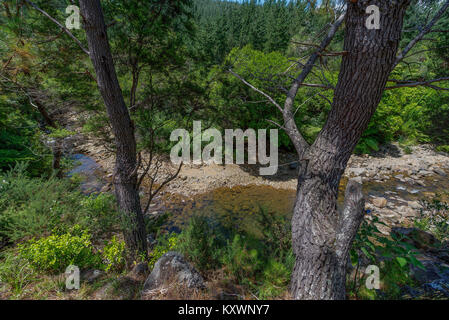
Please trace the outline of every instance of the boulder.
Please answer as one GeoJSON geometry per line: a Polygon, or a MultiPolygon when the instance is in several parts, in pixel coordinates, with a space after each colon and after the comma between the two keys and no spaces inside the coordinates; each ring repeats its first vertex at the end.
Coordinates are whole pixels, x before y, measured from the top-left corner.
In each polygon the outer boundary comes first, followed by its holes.
{"type": "Polygon", "coordinates": [[[449,284],[449,265],[446,264],[431,256],[425,255],[420,255],[416,257],[418,261],[420,261],[424,268],[414,267],[416,266],[411,266],[412,277],[427,290],[426,291],[432,290],[443,291],[446,295],[449,295],[449,291],[445,290],[441,290],[440,286],[448,288],[447,287],[449,284]]]}
{"type": "Polygon", "coordinates": [[[146,263],[139,263],[135,265],[134,265],[133,269],[128,273],[128,277],[137,281],[144,281],[149,272],[148,264],[146,263]]]}
{"type": "Polygon", "coordinates": [[[371,202],[373,203],[373,205],[379,208],[384,208],[387,204],[387,199],[386,199],[382,197],[375,197],[377,198],[373,198],[371,202]]]}
{"type": "Polygon", "coordinates": [[[168,283],[174,281],[181,285],[185,285],[189,288],[194,288],[199,289],[205,287],[203,278],[184,258],[179,252],[169,251],[160,258],[156,263],[151,273],[148,277],[144,284],[143,291],[144,294],[150,291],[158,288],[168,283]]]}

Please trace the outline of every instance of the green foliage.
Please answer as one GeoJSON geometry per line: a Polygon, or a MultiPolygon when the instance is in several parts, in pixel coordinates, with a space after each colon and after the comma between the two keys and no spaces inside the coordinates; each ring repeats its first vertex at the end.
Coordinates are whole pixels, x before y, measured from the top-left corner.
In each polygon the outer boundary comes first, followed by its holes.
{"type": "Polygon", "coordinates": [[[105,271],[121,271],[125,266],[125,259],[124,255],[125,251],[125,242],[117,240],[116,236],[113,236],[110,241],[108,241],[102,251],[101,255],[105,265],[105,271]]]}
{"type": "Polygon", "coordinates": [[[23,101],[12,100],[11,97],[0,95],[0,171],[8,170],[10,167],[14,167],[17,162],[23,162],[27,161],[29,164],[26,170],[33,175],[39,175],[43,173],[49,173],[51,156],[49,151],[41,142],[42,133],[39,131],[29,107],[23,105],[23,101]]]}
{"type": "Polygon", "coordinates": [[[99,255],[94,253],[90,235],[87,230],[83,230],[76,226],[70,233],[62,234],[56,234],[37,240],[33,239],[18,245],[18,250],[20,257],[28,261],[33,269],[40,272],[44,272],[55,273],[62,272],[70,265],[78,266],[80,269],[92,267],[98,267],[101,261],[99,255]]]}
{"type": "Polygon", "coordinates": [[[430,232],[433,234],[441,241],[447,240],[449,237],[449,204],[440,200],[437,197],[431,200],[422,200],[423,208],[420,209],[419,215],[417,219],[414,223],[416,227],[425,231],[430,232]]]}
{"type": "Polygon", "coordinates": [[[244,236],[237,234],[230,242],[229,240],[222,257],[222,261],[225,266],[227,271],[231,277],[239,283],[246,283],[254,281],[254,276],[261,271],[262,267],[260,254],[258,250],[249,246],[244,236]]]}
{"type": "Polygon", "coordinates": [[[355,267],[354,278],[348,280],[348,294],[357,298],[361,295],[367,297],[378,296],[375,292],[365,289],[361,290],[364,279],[361,275],[361,262],[364,261],[380,267],[380,271],[382,286],[382,290],[387,297],[394,299],[399,298],[401,286],[412,283],[410,276],[410,266],[423,268],[423,265],[414,257],[418,254],[417,249],[407,242],[408,238],[392,233],[389,237],[385,236],[378,230],[377,225],[384,224],[374,215],[370,221],[364,219],[355,238],[350,253],[351,263],[355,267]]]}
{"type": "Polygon", "coordinates": [[[205,275],[211,270],[222,269],[230,280],[246,288],[262,299],[267,299],[281,296],[286,292],[294,262],[294,258],[290,243],[290,228],[286,219],[267,212],[261,209],[262,213],[256,227],[261,230],[260,236],[224,227],[219,222],[212,223],[212,219],[202,216],[194,216],[185,230],[179,235],[177,248],[205,275]]]}
{"type": "Polygon", "coordinates": [[[436,151],[441,152],[449,153],[449,145],[441,145],[437,147],[436,146],[436,151]]]}
{"type": "Polygon", "coordinates": [[[193,262],[198,269],[202,271],[215,268],[219,264],[218,248],[222,240],[218,238],[206,217],[202,216],[195,216],[190,219],[188,226],[180,235],[178,239],[178,248],[183,253],[188,253],[189,260],[193,262]]]}
{"type": "Polygon", "coordinates": [[[0,282],[7,283],[10,287],[13,292],[17,295],[21,293],[24,287],[34,281],[36,277],[35,271],[31,267],[29,262],[21,257],[15,254],[12,250],[2,252],[0,256],[0,282]]]}
{"type": "Polygon", "coordinates": [[[84,228],[90,229],[95,238],[105,236],[118,228],[118,215],[116,211],[113,197],[105,194],[96,197],[92,195],[87,198],[77,190],[78,184],[68,179],[44,178],[30,178],[27,174],[25,165],[19,164],[12,170],[0,175],[0,240],[13,242],[24,238],[39,237],[43,235],[57,227],[61,231],[68,231],[72,226],[79,224],[84,228]]]}
{"type": "Polygon", "coordinates": [[[166,253],[175,249],[179,243],[178,239],[178,235],[174,234],[170,234],[170,235],[160,237],[157,244],[152,250],[149,255],[149,269],[151,270],[153,269],[156,262],[166,253]]]}
{"type": "Polygon", "coordinates": [[[119,231],[120,227],[119,220],[120,222],[120,217],[116,207],[115,197],[111,194],[105,193],[99,194],[92,194],[87,197],[84,197],[81,201],[81,213],[79,217],[78,223],[82,224],[85,227],[92,231],[93,235],[98,237],[107,235],[115,231],[119,231]]]}
{"type": "Polygon", "coordinates": [[[284,263],[277,261],[274,259],[270,259],[268,263],[263,272],[263,280],[258,288],[259,292],[259,299],[269,299],[274,297],[278,297],[285,293],[291,279],[291,273],[293,269],[295,258],[291,250],[287,252],[287,256],[284,263]]]}
{"type": "Polygon", "coordinates": [[[58,139],[62,139],[70,136],[75,134],[75,132],[67,130],[68,129],[60,128],[56,129],[52,128],[51,131],[51,132],[48,136],[48,137],[58,139]]]}

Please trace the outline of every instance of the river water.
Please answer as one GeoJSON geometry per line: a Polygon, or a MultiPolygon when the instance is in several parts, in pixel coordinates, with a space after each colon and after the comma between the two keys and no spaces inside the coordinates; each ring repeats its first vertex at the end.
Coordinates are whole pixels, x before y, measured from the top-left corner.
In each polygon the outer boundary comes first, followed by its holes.
{"type": "MultiPolygon", "coordinates": [[[[212,190],[204,194],[197,195],[192,198],[178,197],[159,197],[150,209],[150,214],[158,214],[164,212],[171,212],[165,226],[168,231],[180,231],[192,215],[199,214],[206,215],[219,220],[228,225],[257,233],[257,222],[261,209],[269,213],[284,216],[291,216],[295,195],[295,190],[287,189],[277,189],[270,186],[260,185],[250,185],[230,188],[223,187],[212,190]]],[[[426,186],[419,186],[412,181],[408,182],[402,182],[394,176],[400,173],[393,173],[391,179],[385,182],[368,181],[363,183],[363,191],[366,199],[373,197],[385,197],[388,201],[390,207],[407,205],[407,201],[416,201],[449,191],[449,178],[438,175],[433,175],[423,179],[426,186]]],[[[78,174],[84,177],[81,187],[82,191],[86,193],[99,192],[105,183],[103,179],[104,173],[100,165],[95,162],[91,157],[81,154],[75,154],[72,158],[76,161],[77,165],[68,175],[78,174]]],[[[348,179],[342,179],[339,195],[339,204],[342,204],[345,185],[348,179]]]]}

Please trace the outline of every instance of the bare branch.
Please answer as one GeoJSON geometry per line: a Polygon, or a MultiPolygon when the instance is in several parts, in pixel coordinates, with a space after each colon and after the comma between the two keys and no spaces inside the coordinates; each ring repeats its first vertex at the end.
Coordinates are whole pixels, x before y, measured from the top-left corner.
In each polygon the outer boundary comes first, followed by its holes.
{"type": "Polygon", "coordinates": [[[177,177],[183,165],[183,163],[181,162],[177,170],[174,174],[170,176],[153,192],[152,193],[153,181],[155,180],[152,180],[150,191],[149,198],[146,205],[144,209],[144,214],[146,214],[147,213],[151,202],[154,197],[169,183],[177,177]]]}
{"type": "Polygon", "coordinates": [[[58,21],[51,16],[46,12],[40,8],[35,4],[28,0],[24,0],[35,9],[41,13],[57,25],[57,26],[74,40],[82,50],[82,51],[88,55],[89,55],[89,52],[75,36],[63,25],[58,21]]]}
{"type": "Polygon", "coordinates": [[[332,25],[325,39],[321,43],[319,48],[310,56],[301,73],[294,81],[287,95],[282,114],[283,114],[284,121],[287,132],[294,145],[298,155],[302,155],[309,145],[301,135],[294,120],[294,117],[292,111],[293,105],[298,89],[312,70],[314,66],[315,62],[330,43],[344,20],[345,14],[342,14],[332,25]]]}
{"type": "Polygon", "coordinates": [[[431,29],[435,24],[441,17],[447,9],[449,6],[449,0],[446,0],[446,1],[440,9],[432,19],[421,31],[414,39],[410,41],[410,42],[397,57],[395,62],[393,66],[393,69],[404,59],[407,54],[419,41],[423,39],[423,37],[431,31],[431,29]]]}
{"type": "Polygon", "coordinates": [[[444,81],[449,81],[449,77],[444,77],[442,78],[435,79],[424,81],[415,81],[399,80],[391,79],[387,81],[399,83],[398,84],[394,86],[386,87],[385,90],[390,90],[399,88],[410,87],[425,86],[436,90],[440,90],[449,91],[449,88],[444,88],[433,85],[430,84],[432,83],[444,81]]]}
{"type": "Polygon", "coordinates": [[[348,53],[348,51],[343,51],[339,52],[328,52],[320,54],[320,56],[340,56],[347,55],[348,53]]]}
{"type": "Polygon", "coordinates": [[[298,45],[310,46],[313,47],[320,48],[320,46],[316,44],[310,43],[301,42],[295,41],[292,40],[291,42],[298,45]]]}
{"type": "Polygon", "coordinates": [[[261,94],[265,97],[274,105],[278,108],[280,112],[284,112],[283,111],[280,105],[271,97],[267,94],[261,90],[257,88],[248,82],[239,75],[236,73],[231,69],[229,69],[229,72],[239,79],[246,85],[255,91],[261,94]]]}

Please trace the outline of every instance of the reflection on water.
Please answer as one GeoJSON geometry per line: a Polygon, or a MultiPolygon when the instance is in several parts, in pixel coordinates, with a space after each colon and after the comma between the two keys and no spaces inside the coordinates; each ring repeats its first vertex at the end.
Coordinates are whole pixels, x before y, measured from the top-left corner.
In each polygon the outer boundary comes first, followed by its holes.
{"type": "MultiPolygon", "coordinates": [[[[257,216],[262,208],[269,213],[291,217],[295,196],[295,190],[289,190],[277,189],[270,186],[252,185],[248,186],[239,186],[231,188],[218,188],[208,193],[196,196],[192,200],[174,201],[166,208],[173,213],[168,222],[168,229],[177,231],[182,228],[191,216],[195,214],[203,214],[218,219],[226,225],[250,231],[257,232],[257,216]]],[[[410,183],[401,182],[393,178],[385,182],[379,182],[371,181],[363,183],[363,191],[366,199],[373,197],[385,197],[390,205],[404,205],[408,201],[420,200],[436,193],[443,193],[449,191],[449,180],[441,176],[432,176],[424,179],[426,187],[418,186],[411,181],[410,183]]],[[[341,207],[343,201],[345,188],[348,178],[341,180],[338,204],[341,207]]]]}
{"type": "Polygon", "coordinates": [[[192,215],[197,214],[205,215],[215,219],[225,226],[247,231],[257,234],[257,229],[258,225],[257,218],[261,210],[265,210],[266,213],[287,216],[291,215],[292,210],[295,197],[295,190],[289,190],[277,189],[267,186],[256,186],[239,186],[232,188],[218,188],[208,193],[196,196],[193,200],[185,202],[181,207],[176,204],[172,204],[171,208],[173,213],[168,222],[168,226],[170,230],[176,231],[182,228],[192,215]]]}
{"type": "Polygon", "coordinates": [[[83,179],[80,187],[83,193],[89,194],[95,192],[99,192],[105,183],[102,179],[102,171],[101,167],[95,160],[88,156],[83,154],[75,154],[70,157],[75,163],[75,167],[67,174],[70,178],[74,175],[80,175],[83,179]]]}
{"type": "MultiPolygon", "coordinates": [[[[257,233],[258,224],[257,219],[262,209],[271,214],[291,217],[295,196],[295,190],[279,189],[263,185],[250,185],[230,188],[223,187],[196,196],[191,199],[172,197],[168,203],[156,203],[153,208],[158,211],[167,211],[173,213],[166,224],[166,228],[171,231],[180,231],[193,214],[203,214],[219,221],[225,225],[257,233]]],[[[394,178],[384,182],[369,181],[363,183],[363,191],[367,200],[371,196],[387,198],[389,204],[398,205],[404,205],[408,201],[419,200],[431,196],[436,193],[446,193],[449,189],[449,178],[437,175],[433,175],[422,179],[425,186],[419,186],[411,179],[407,182],[402,182],[394,178]]],[[[71,157],[76,163],[75,168],[67,174],[71,176],[78,174],[83,176],[84,180],[81,186],[82,191],[88,194],[100,191],[105,183],[102,179],[103,173],[101,167],[91,157],[81,154],[76,154],[71,157]]],[[[345,186],[348,178],[344,178],[340,183],[338,204],[342,205],[345,186]]],[[[446,195],[445,201],[449,200],[446,195]]]]}

